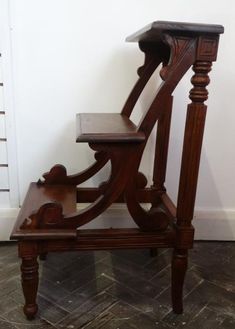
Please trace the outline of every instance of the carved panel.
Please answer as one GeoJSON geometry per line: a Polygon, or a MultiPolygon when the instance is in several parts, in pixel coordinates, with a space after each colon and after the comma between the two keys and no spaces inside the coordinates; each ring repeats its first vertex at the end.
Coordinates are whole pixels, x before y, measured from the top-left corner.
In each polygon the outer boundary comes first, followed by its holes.
{"type": "Polygon", "coordinates": [[[218,46],[218,44],[219,36],[215,37],[201,36],[198,41],[197,60],[201,60],[216,61],[218,46]]]}
{"type": "Polygon", "coordinates": [[[166,45],[167,43],[171,49],[171,55],[168,63],[165,64],[161,70],[160,73],[161,78],[165,81],[169,76],[172,70],[178,66],[179,66],[184,56],[188,51],[190,47],[194,46],[195,42],[195,39],[186,37],[172,36],[168,34],[165,34],[164,37],[166,45]]]}

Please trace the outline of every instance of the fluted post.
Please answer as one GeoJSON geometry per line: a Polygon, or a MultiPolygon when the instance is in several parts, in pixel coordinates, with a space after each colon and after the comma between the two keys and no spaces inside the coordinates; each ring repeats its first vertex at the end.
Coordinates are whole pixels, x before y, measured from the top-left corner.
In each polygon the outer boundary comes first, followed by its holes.
{"type": "Polygon", "coordinates": [[[183,313],[183,304],[182,300],[184,280],[187,268],[187,249],[192,247],[194,230],[191,224],[193,217],[199,168],[202,143],[207,107],[204,103],[208,97],[208,92],[206,88],[210,81],[208,74],[210,72],[212,63],[209,61],[196,61],[193,67],[194,74],[191,80],[193,87],[190,92],[189,97],[192,102],[188,105],[185,130],[180,179],[177,207],[177,219],[176,230],[177,234],[176,243],[176,247],[173,252],[172,263],[172,299],[173,309],[175,313],[183,313]]]}
{"type": "Polygon", "coordinates": [[[208,97],[208,92],[206,88],[210,81],[208,74],[211,69],[211,62],[203,61],[198,61],[193,65],[193,70],[195,73],[191,80],[193,87],[190,92],[189,98],[193,101],[188,106],[185,130],[183,149],[178,197],[177,208],[177,225],[181,227],[184,226],[190,226],[193,216],[196,193],[198,175],[202,143],[207,107],[204,102],[208,97]]]}

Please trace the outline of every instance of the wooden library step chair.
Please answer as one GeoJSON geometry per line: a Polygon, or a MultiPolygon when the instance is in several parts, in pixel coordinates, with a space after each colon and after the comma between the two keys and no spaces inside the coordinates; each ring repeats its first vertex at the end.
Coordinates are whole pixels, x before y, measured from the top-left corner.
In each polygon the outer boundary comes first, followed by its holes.
{"type": "Polygon", "coordinates": [[[92,150],[96,151],[94,164],[85,170],[75,175],[67,175],[66,169],[61,165],[56,165],[47,173],[43,175],[45,181],[31,183],[10,239],[19,240],[19,255],[22,259],[22,285],[25,298],[24,314],[31,320],[36,314],[38,307],[36,301],[38,285],[38,256],[44,257],[48,252],[127,248],[173,248],[172,265],[172,305],[175,313],[183,313],[182,293],[187,264],[188,249],[193,247],[194,228],[191,224],[193,214],[202,140],[207,107],[203,104],[207,99],[208,94],[206,87],[209,83],[208,73],[211,69],[212,62],[216,60],[219,36],[224,31],[221,25],[210,25],[157,21],[129,37],[127,41],[138,42],[141,50],[145,55],[144,65],[138,69],[139,78],[129,96],[120,114],[77,114],[77,142],[87,142],[92,150]],[[189,95],[191,102],[188,106],[185,128],[180,179],[179,183],[177,208],[166,193],[165,180],[173,96],[172,93],[181,79],[192,65],[195,73],[191,80],[193,86],[189,95]],[[79,228],[94,219],[107,209],[113,202],[125,202],[131,216],[139,229],[105,229],[83,230],[79,228]],[[148,110],[137,127],[130,119],[132,111],[143,89],[157,67],[162,64],[160,75],[162,82],[148,110]],[[148,138],[157,121],[156,149],[154,162],[153,183],[150,188],[146,188],[147,180],[139,170],[140,163],[148,138]],[[78,186],[96,174],[109,160],[111,164],[111,171],[109,179],[96,188],[79,188],[78,186]],[[91,202],[90,206],[80,212],[75,211],[78,202],[91,202]],[[143,209],[139,203],[150,203],[152,207],[148,211],[143,209]]]}

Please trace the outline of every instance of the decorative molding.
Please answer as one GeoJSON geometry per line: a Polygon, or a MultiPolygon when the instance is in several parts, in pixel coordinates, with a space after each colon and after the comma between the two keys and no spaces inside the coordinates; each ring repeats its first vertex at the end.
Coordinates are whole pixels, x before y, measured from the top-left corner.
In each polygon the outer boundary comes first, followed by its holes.
{"type": "Polygon", "coordinates": [[[193,87],[190,91],[189,98],[195,103],[201,103],[203,104],[208,98],[208,92],[206,88],[210,81],[208,74],[211,70],[211,67],[212,63],[207,61],[197,61],[193,66],[192,70],[196,73],[192,76],[191,81],[192,85],[193,83],[193,87]]]}
{"type": "Polygon", "coordinates": [[[197,60],[204,61],[216,61],[217,54],[218,48],[218,41],[219,37],[217,36],[210,37],[204,36],[203,37],[201,36],[198,41],[198,45],[197,60]]]}

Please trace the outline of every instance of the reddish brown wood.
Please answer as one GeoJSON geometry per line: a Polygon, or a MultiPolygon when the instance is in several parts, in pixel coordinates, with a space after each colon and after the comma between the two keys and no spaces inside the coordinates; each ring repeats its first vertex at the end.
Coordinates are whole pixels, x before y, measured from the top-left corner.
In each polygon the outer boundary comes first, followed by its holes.
{"type": "Polygon", "coordinates": [[[177,207],[176,209],[176,207],[170,198],[167,193],[163,193],[162,195],[161,193],[160,199],[161,197],[161,201],[167,210],[170,214],[172,218],[176,218],[177,207]]]}
{"type": "Polygon", "coordinates": [[[170,96],[167,103],[166,102],[165,110],[161,117],[159,118],[158,123],[156,139],[155,158],[154,162],[153,183],[152,188],[161,191],[165,192],[164,182],[165,184],[166,171],[168,151],[168,148],[170,133],[171,118],[173,98],[174,97],[170,96]]]}
{"type": "Polygon", "coordinates": [[[72,212],[76,211],[76,188],[73,186],[60,185],[54,186],[39,186],[35,183],[31,183],[23,205],[21,208],[14,231],[21,227],[26,230],[27,226],[35,228],[38,226],[35,220],[35,223],[31,217],[35,218],[35,214],[37,213],[40,208],[48,204],[52,204],[56,203],[62,207],[64,214],[68,214],[72,212]]]}
{"type": "Polygon", "coordinates": [[[42,251],[49,251],[51,252],[56,251],[95,250],[101,250],[118,249],[129,248],[133,249],[157,247],[173,247],[175,244],[175,233],[174,228],[170,227],[163,232],[144,232],[139,229],[105,229],[83,230],[77,230],[77,239],[70,239],[66,241],[63,239],[51,240],[44,240],[41,244],[42,251]]]}
{"type": "MultiPolygon", "coordinates": [[[[103,193],[101,189],[99,188],[79,188],[78,186],[77,191],[77,202],[80,203],[89,203],[93,202],[99,198],[102,194],[103,193]]],[[[137,197],[139,202],[146,203],[151,203],[156,195],[151,188],[141,188],[137,189],[137,197]]],[[[115,203],[121,203],[125,202],[125,197],[122,192],[122,194],[116,199],[115,203]]]]}
{"type": "Polygon", "coordinates": [[[39,280],[38,274],[37,249],[37,244],[28,242],[19,244],[19,253],[22,259],[21,271],[22,275],[22,286],[25,299],[25,304],[23,309],[26,316],[31,321],[35,316],[38,310],[38,306],[36,302],[37,292],[39,280]]]}
{"type": "MultiPolygon", "coordinates": [[[[131,114],[138,99],[147,83],[154,72],[159,65],[163,60],[164,56],[162,56],[162,50],[161,52],[162,47],[160,47],[154,43],[147,43],[147,44],[143,42],[144,43],[139,43],[139,46],[141,50],[145,53],[145,60],[144,65],[140,67],[137,71],[138,74],[140,78],[138,80],[135,85],[126,101],[121,113],[127,116],[130,117],[131,114]]],[[[164,50],[166,49],[163,46],[164,50]]]]}
{"type": "Polygon", "coordinates": [[[187,267],[187,250],[193,247],[194,228],[191,223],[193,215],[203,133],[207,107],[203,104],[208,95],[206,88],[209,82],[208,75],[212,62],[216,60],[219,36],[223,31],[223,26],[185,23],[165,22],[160,21],[153,23],[131,37],[127,40],[139,42],[140,50],[144,52],[145,57],[144,64],[138,70],[139,78],[125,104],[121,114],[78,114],[78,128],[77,142],[88,142],[91,149],[95,151],[95,162],[85,170],[74,175],[68,175],[64,166],[56,165],[48,172],[43,175],[44,180],[31,184],[12,234],[10,238],[19,240],[19,254],[22,259],[22,282],[25,299],[24,311],[28,318],[33,318],[37,311],[36,299],[38,282],[38,270],[37,257],[43,258],[49,252],[106,249],[141,248],[150,248],[152,252],[161,247],[173,248],[172,269],[172,303],[174,312],[179,313],[183,312],[182,296],[184,279],[187,267]],[[183,148],[177,208],[166,192],[165,181],[172,106],[172,93],[181,79],[192,65],[195,73],[191,80],[193,85],[189,96],[192,102],[188,105],[183,148]],[[77,228],[91,221],[103,212],[114,202],[125,202],[132,217],[139,228],[131,229],[82,230],[77,228]],[[153,101],[146,113],[142,117],[138,126],[131,121],[130,116],[141,93],[159,64],[163,64],[159,74],[163,81],[153,96],[153,101]],[[148,138],[157,122],[158,124],[153,179],[153,184],[149,189],[145,175],[139,172],[139,167],[148,138]],[[110,175],[107,181],[103,182],[96,188],[86,188],[76,187],[97,173],[109,161],[111,165],[110,175]],[[76,211],[76,202],[87,202],[92,204],[80,211],[76,211]],[[143,209],[140,202],[151,203],[150,210],[143,209]]]}
{"type": "Polygon", "coordinates": [[[22,260],[21,270],[22,272],[22,286],[25,299],[25,301],[24,312],[28,319],[30,320],[34,318],[37,312],[38,308],[38,306],[35,301],[36,301],[37,291],[39,279],[38,278],[38,268],[37,257],[23,257],[22,260]]]}

